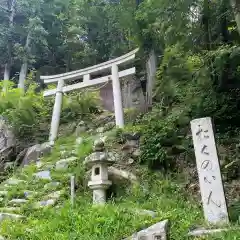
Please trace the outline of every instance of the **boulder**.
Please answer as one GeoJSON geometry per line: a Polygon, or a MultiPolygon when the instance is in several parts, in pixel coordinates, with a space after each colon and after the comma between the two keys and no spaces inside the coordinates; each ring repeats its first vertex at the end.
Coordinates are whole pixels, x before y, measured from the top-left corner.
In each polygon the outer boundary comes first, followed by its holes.
{"type": "Polygon", "coordinates": [[[28,148],[26,148],[20,152],[17,156],[15,161],[15,165],[18,165],[23,161],[24,157],[28,151],[28,148]]]}
{"type": "Polygon", "coordinates": [[[115,167],[112,166],[108,168],[108,173],[109,171],[110,178],[124,180],[124,179],[134,183],[135,182],[137,181],[137,177],[132,173],[128,171],[115,168],[115,167]]]}
{"type": "Polygon", "coordinates": [[[15,147],[16,143],[16,142],[12,127],[11,127],[3,117],[0,117],[0,156],[2,160],[4,160],[8,159],[12,152],[12,149],[15,147]]]}
{"type": "Polygon", "coordinates": [[[27,165],[32,162],[37,162],[37,161],[39,158],[48,154],[51,152],[51,145],[47,142],[42,144],[37,144],[27,149],[26,153],[22,162],[23,167],[24,166],[27,165]]]}
{"type": "Polygon", "coordinates": [[[159,240],[167,240],[168,238],[168,232],[169,222],[168,220],[164,220],[164,221],[159,222],[153,225],[146,229],[142,230],[137,233],[136,233],[130,237],[125,239],[126,240],[142,240],[140,239],[148,240],[152,240],[154,239],[159,240]]]}

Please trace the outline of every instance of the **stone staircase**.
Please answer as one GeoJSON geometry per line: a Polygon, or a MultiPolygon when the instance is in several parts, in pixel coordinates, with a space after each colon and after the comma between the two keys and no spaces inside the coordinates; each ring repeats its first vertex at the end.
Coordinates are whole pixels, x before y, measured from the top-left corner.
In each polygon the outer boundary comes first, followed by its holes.
{"type": "MultiPolygon", "coordinates": [[[[50,161],[47,156],[35,162],[31,162],[29,165],[25,165],[22,169],[18,169],[16,173],[10,178],[0,184],[0,225],[3,220],[17,221],[27,219],[32,212],[41,209],[52,207],[60,207],[62,203],[70,198],[70,177],[76,174],[77,167],[80,161],[81,166],[81,161],[77,155],[77,148],[81,147],[84,143],[88,141],[92,142],[96,139],[102,138],[104,141],[110,137],[112,128],[114,124],[112,123],[96,129],[96,132],[92,132],[90,137],[83,138],[77,135],[74,143],[69,148],[69,144],[61,145],[58,150],[59,151],[57,155],[52,156],[50,161]]],[[[113,175],[133,182],[137,180],[135,175],[121,168],[111,167],[108,172],[113,175]]],[[[120,159],[120,155],[115,152],[108,152],[109,157],[120,159]]],[[[0,232],[0,240],[5,239],[1,234],[1,229],[0,232]]]]}
{"type": "MultiPolygon", "coordinates": [[[[70,177],[73,173],[72,171],[76,166],[78,158],[73,155],[59,160],[54,163],[50,162],[43,162],[39,161],[34,164],[26,166],[17,174],[17,178],[15,177],[10,178],[4,182],[0,186],[0,224],[4,219],[12,220],[16,220],[23,219],[28,217],[25,213],[27,208],[32,210],[55,206],[58,204],[60,198],[68,193],[68,188],[66,182],[70,177]],[[53,177],[59,174],[61,175],[62,181],[53,177]],[[26,172],[31,172],[31,175],[27,176],[26,172]]],[[[4,239],[0,234],[0,239],[4,239]]]]}

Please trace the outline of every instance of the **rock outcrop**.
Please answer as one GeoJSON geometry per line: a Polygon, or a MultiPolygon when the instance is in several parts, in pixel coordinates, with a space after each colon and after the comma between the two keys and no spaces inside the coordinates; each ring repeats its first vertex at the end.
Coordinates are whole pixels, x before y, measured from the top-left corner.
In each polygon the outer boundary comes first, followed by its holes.
{"type": "Polygon", "coordinates": [[[14,134],[12,128],[3,117],[0,117],[0,158],[2,162],[8,161],[10,156],[12,153],[16,143],[14,134]]]}

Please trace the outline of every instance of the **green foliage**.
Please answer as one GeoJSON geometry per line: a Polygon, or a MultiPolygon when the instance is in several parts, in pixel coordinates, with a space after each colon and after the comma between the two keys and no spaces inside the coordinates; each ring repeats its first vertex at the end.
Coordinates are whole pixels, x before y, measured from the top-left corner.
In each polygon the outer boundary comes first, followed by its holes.
{"type": "MultiPolygon", "coordinates": [[[[27,217],[18,221],[3,221],[1,223],[1,235],[7,238],[15,239],[22,238],[31,240],[36,239],[72,239],[85,239],[89,240],[100,239],[104,240],[121,239],[130,236],[136,231],[140,230],[166,218],[170,219],[173,223],[172,239],[179,239],[179,235],[184,236],[188,228],[192,222],[200,221],[200,212],[198,206],[189,200],[184,199],[179,186],[159,174],[153,174],[147,170],[141,170],[142,173],[141,184],[125,185],[121,196],[114,199],[104,206],[93,206],[91,193],[88,188],[82,188],[83,182],[78,180],[75,205],[71,206],[69,202],[69,194],[65,194],[60,199],[57,207],[44,208],[37,210],[32,208],[32,203],[40,200],[45,196],[55,190],[50,191],[43,188],[45,182],[40,180],[35,181],[32,177],[33,173],[39,170],[33,164],[23,169],[19,169],[15,174],[15,178],[27,181],[17,186],[12,186],[6,199],[10,200],[14,197],[23,197],[23,191],[32,190],[37,194],[31,198],[26,206],[20,208],[19,214],[22,214],[27,217]],[[147,209],[156,211],[158,215],[155,219],[150,216],[139,213],[140,209],[147,209]]],[[[92,146],[92,142],[84,138],[84,145],[79,146],[78,161],[77,160],[78,167],[75,166],[71,167],[65,172],[57,171],[54,167],[51,171],[51,176],[61,182],[61,186],[56,190],[63,190],[67,193],[69,192],[69,178],[72,174],[76,175],[83,180],[86,173],[82,163],[83,157],[89,154],[89,146],[92,146]]],[[[50,156],[40,160],[44,163],[43,168],[48,164],[54,164],[60,159],[61,155],[60,151],[65,150],[69,153],[75,148],[74,144],[75,138],[73,137],[58,139],[50,156]]],[[[1,184],[0,189],[4,186],[1,184]]]]}
{"type": "MultiPolygon", "coordinates": [[[[15,197],[23,197],[23,191],[30,190],[36,192],[25,207],[21,207],[18,213],[27,217],[16,221],[10,221],[6,220],[1,222],[1,233],[5,238],[34,240],[39,239],[53,240],[58,239],[70,239],[102,240],[123,239],[153,224],[165,219],[169,219],[171,223],[171,239],[176,240],[181,239],[185,239],[187,233],[193,225],[204,225],[203,219],[200,206],[188,195],[184,197],[183,190],[180,186],[179,181],[175,181],[169,176],[164,176],[160,173],[154,173],[142,168],[137,169],[141,172],[140,182],[132,185],[126,184],[121,196],[114,199],[104,206],[93,206],[91,193],[88,188],[82,188],[82,182],[78,182],[75,205],[73,207],[69,202],[69,174],[77,174],[79,170],[79,177],[83,177],[85,173],[83,167],[81,158],[87,155],[89,152],[87,145],[90,144],[85,138],[85,145],[78,149],[84,149],[79,155],[78,168],[74,168],[70,167],[67,172],[58,172],[54,169],[51,170],[51,175],[61,182],[61,186],[58,190],[65,190],[65,194],[60,199],[56,207],[45,208],[37,210],[31,208],[31,204],[52,192],[43,188],[45,182],[32,180],[32,176],[37,170],[36,166],[29,166],[17,172],[15,178],[26,180],[26,183],[19,184],[18,186],[12,186],[9,192],[8,199],[15,197]],[[154,210],[158,216],[154,218],[144,214],[140,214],[141,209],[154,210]]],[[[61,149],[70,152],[74,149],[74,137],[58,139],[51,155],[41,160],[45,164],[55,164],[59,159],[61,149]]],[[[230,231],[205,239],[224,239],[230,240],[239,237],[239,232],[230,231]]]]}
{"type": "MultiPolygon", "coordinates": [[[[178,146],[183,150],[176,154],[183,152],[191,152],[192,146],[188,143],[187,136],[189,131],[189,124],[191,119],[208,116],[212,117],[218,133],[224,135],[227,131],[231,135],[236,135],[236,129],[239,129],[239,123],[240,115],[238,110],[239,102],[239,80],[238,67],[239,49],[235,46],[222,46],[206,53],[204,52],[196,54],[191,51],[186,51],[179,43],[165,48],[162,60],[157,73],[157,79],[155,91],[155,100],[158,101],[158,107],[154,107],[154,111],[148,114],[151,120],[143,132],[143,148],[142,161],[156,163],[152,166],[162,165],[169,169],[173,169],[172,163],[176,163],[177,156],[172,153],[172,149],[178,146]],[[164,146],[166,138],[169,147],[164,146]],[[178,121],[182,121],[183,117],[183,124],[179,124],[178,121]],[[164,166],[163,161],[167,162],[164,166]]],[[[234,161],[235,156],[231,155],[234,161]]],[[[140,123],[144,122],[143,118],[140,123]]]]}
{"type": "Polygon", "coordinates": [[[177,163],[176,158],[179,154],[184,152],[188,150],[189,141],[185,138],[187,133],[188,129],[187,125],[189,121],[189,118],[186,113],[188,113],[183,109],[176,109],[170,114],[166,116],[163,115],[161,108],[155,108],[155,111],[145,115],[141,121],[141,130],[142,134],[141,143],[141,157],[140,159],[141,163],[145,163],[151,168],[156,169],[160,169],[168,171],[169,169],[173,170],[176,169],[176,165],[177,163]]]}
{"type": "Polygon", "coordinates": [[[62,122],[76,121],[78,119],[82,119],[86,118],[86,119],[90,118],[91,114],[96,113],[98,110],[98,104],[99,98],[98,93],[94,92],[83,91],[81,92],[72,92],[68,95],[64,97],[63,102],[62,114],[61,121],[62,122]]]}
{"type": "Polygon", "coordinates": [[[13,83],[4,81],[5,82],[1,82],[0,89],[1,93],[0,98],[0,115],[4,116],[14,129],[15,133],[18,138],[28,140],[28,141],[45,140],[48,134],[48,129],[46,129],[46,124],[44,127],[43,125],[50,121],[51,113],[51,106],[50,102],[46,101],[41,93],[37,94],[35,91],[36,85],[30,85],[26,93],[24,94],[21,89],[14,88],[13,83]],[[2,89],[3,85],[7,88],[4,92],[2,89]]]}

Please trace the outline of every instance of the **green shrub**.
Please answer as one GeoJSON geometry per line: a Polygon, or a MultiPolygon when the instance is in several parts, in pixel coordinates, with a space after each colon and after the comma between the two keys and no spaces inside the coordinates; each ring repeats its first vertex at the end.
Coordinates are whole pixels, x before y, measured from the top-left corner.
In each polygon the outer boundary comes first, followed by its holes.
{"type": "MultiPolygon", "coordinates": [[[[24,94],[21,89],[19,89],[14,87],[14,83],[8,81],[4,83],[6,87],[6,91],[3,92],[3,82],[0,83],[0,115],[6,118],[8,122],[12,125],[16,136],[20,141],[29,143],[46,141],[48,137],[53,108],[54,98],[44,98],[42,92],[36,93],[37,84],[29,84],[28,89],[24,94]]],[[[77,120],[76,119],[87,117],[98,110],[97,106],[98,98],[96,93],[82,92],[74,92],[64,96],[61,117],[61,123],[65,123],[77,120]]]]}
{"type": "MultiPolygon", "coordinates": [[[[224,74],[222,71],[224,65],[228,62],[238,59],[239,49],[235,47],[231,48],[227,46],[215,50],[204,56],[204,53],[195,54],[183,50],[178,44],[165,49],[162,61],[158,69],[155,93],[155,99],[159,104],[154,107],[152,112],[146,115],[137,122],[141,125],[144,125],[142,132],[143,136],[141,161],[155,168],[161,166],[167,169],[173,169],[174,164],[176,164],[176,159],[182,151],[192,151],[191,138],[187,139],[187,135],[190,131],[189,126],[192,119],[211,116],[217,129],[217,134],[222,136],[228,132],[230,136],[235,136],[239,135],[236,130],[240,127],[239,123],[240,115],[237,109],[239,105],[238,101],[240,92],[237,86],[229,85],[231,79],[228,76],[229,83],[225,82],[221,82],[224,74]],[[208,66],[210,59],[213,65],[213,69],[208,66]]],[[[231,63],[231,69],[229,66],[229,71],[233,72],[232,79],[238,79],[237,66],[231,63]]]]}
{"type": "Polygon", "coordinates": [[[176,156],[181,153],[186,151],[189,145],[189,141],[186,137],[188,130],[188,125],[189,119],[186,113],[185,109],[175,109],[171,114],[164,118],[161,113],[161,109],[158,109],[159,111],[149,113],[142,119],[144,126],[142,130],[141,149],[142,154],[140,159],[142,163],[147,163],[148,166],[155,169],[160,168],[166,170],[174,170],[176,163],[176,156]]]}
{"type": "Polygon", "coordinates": [[[72,92],[66,96],[64,96],[63,103],[62,113],[61,118],[61,122],[64,123],[74,120],[79,119],[87,118],[93,113],[97,112],[99,107],[98,108],[99,97],[97,93],[95,92],[86,92],[80,91],[82,92],[72,92]]]}
{"type": "Polygon", "coordinates": [[[6,89],[3,92],[3,81],[0,84],[0,114],[7,119],[13,128],[17,138],[24,139],[29,141],[38,140],[45,140],[48,134],[48,130],[44,124],[50,122],[52,104],[47,100],[45,100],[42,93],[35,93],[36,85],[32,83],[25,94],[24,94],[21,89],[15,88],[13,82],[5,82],[6,89]]]}

